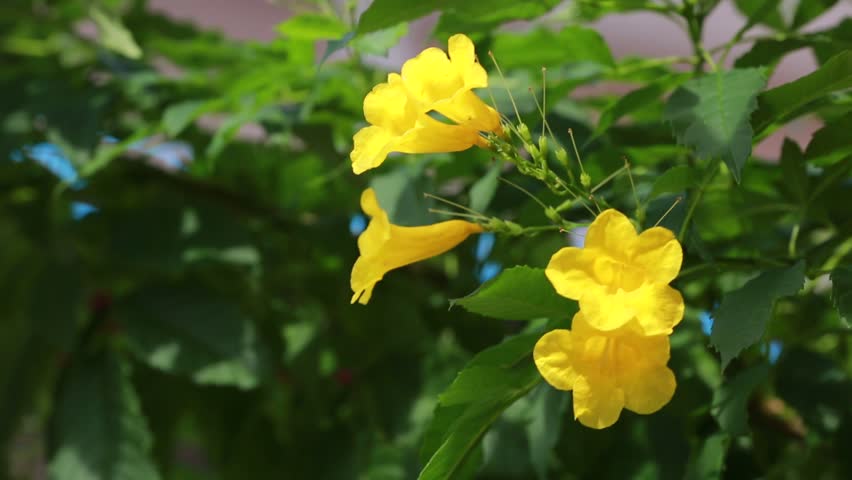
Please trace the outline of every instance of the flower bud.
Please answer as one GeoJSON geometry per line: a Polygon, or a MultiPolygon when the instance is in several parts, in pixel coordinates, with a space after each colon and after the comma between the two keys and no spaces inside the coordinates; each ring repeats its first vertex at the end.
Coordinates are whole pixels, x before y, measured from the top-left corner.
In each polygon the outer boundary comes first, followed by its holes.
{"type": "Polygon", "coordinates": [[[548,150],[548,143],[547,138],[543,135],[541,136],[540,136],[538,141],[539,149],[542,155],[546,157],[548,150]]]}
{"type": "Polygon", "coordinates": [[[518,130],[521,138],[525,143],[531,143],[532,140],[531,135],[529,129],[525,124],[521,122],[518,126],[518,130]]]}
{"type": "Polygon", "coordinates": [[[580,181],[582,186],[588,189],[590,187],[591,183],[591,179],[588,173],[584,172],[583,171],[580,177],[580,181]]]}
{"type": "Polygon", "coordinates": [[[556,157],[560,164],[567,167],[569,164],[569,158],[567,153],[565,149],[560,146],[556,149],[555,153],[556,157]]]}

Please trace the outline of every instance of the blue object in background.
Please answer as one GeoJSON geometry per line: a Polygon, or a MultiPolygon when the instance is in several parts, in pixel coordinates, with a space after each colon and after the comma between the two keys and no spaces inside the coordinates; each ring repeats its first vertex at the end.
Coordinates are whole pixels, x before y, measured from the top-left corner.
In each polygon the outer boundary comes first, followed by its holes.
{"type": "Polygon", "coordinates": [[[782,352],[783,348],[783,343],[779,340],[772,340],[767,344],[769,345],[764,347],[764,352],[767,356],[769,363],[773,365],[777,362],[782,352]]]}
{"type": "Polygon", "coordinates": [[[707,336],[711,335],[714,321],[711,315],[708,311],[702,311],[699,315],[699,320],[700,318],[702,332],[707,336]]]}
{"type": "Polygon", "coordinates": [[[487,259],[490,255],[496,240],[494,233],[490,232],[485,232],[478,235],[478,236],[475,254],[477,262],[482,262],[487,259]]]}
{"type": "Polygon", "coordinates": [[[484,283],[493,278],[497,276],[502,270],[502,266],[499,262],[493,261],[486,261],[480,268],[478,274],[478,279],[480,283],[484,283]]]}
{"type": "Polygon", "coordinates": [[[361,214],[354,214],[350,219],[349,226],[349,230],[352,236],[358,236],[366,229],[367,225],[367,220],[365,216],[361,214]]]}
{"type": "Polygon", "coordinates": [[[76,201],[71,203],[71,215],[74,220],[79,220],[89,215],[98,211],[98,208],[88,203],[76,201]]]}
{"type": "Polygon", "coordinates": [[[79,189],[85,187],[85,182],[79,176],[71,161],[64,155],[61,149],[57,145],[47,142],[43,142],[30,146],[25,146],[19,151],[12,152],[11,157],[12,161],[17,162],[21,162],[28,158],[43,166],[62,181],[70,184],[72,189],[79,189]]]}

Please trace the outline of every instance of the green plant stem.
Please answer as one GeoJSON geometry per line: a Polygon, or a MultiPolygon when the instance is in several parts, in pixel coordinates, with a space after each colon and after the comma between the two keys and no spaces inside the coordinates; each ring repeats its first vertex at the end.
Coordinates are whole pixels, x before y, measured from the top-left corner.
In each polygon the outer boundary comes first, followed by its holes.
{"type": "Polygon", "coordinates": [[[684,240],[689,224],[700,201],[706,188],[715,176],[719,168],[720,163],[720,159],[716,158],[710,164],[699,187],[695,189],[690,197],[690,203],[684,220],[678,235],[678,240],[682,243],[684,240]]]}

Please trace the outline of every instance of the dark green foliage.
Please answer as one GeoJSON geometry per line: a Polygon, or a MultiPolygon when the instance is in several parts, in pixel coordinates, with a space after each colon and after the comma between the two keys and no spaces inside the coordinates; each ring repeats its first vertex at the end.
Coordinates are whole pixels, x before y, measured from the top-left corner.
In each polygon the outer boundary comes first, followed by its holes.
{"type": "Polygon", "coordinates": [[[140,0],[53,1],[6,0],[0,13],[0,478],[112,479],[397,479],[852,478],[851,348],[852,309],[852,154],[850,109],[852,20],[814,30],[811,23],[839,1],[736,0],[748,23],[728,45],[700,45],[706,19],[715,17],[717,1],[651,2],[645,0],[573,1],[374,0],[359,18],[352,2],[269,2],[285,6],[270,41],[238,41],[193,21],[178,21],[140,0]],[[683,271],[673,284],[685,297],[686,315],[671,337],[671,361],[679,385],[671,402],[649,417],[624,411],[615,426],[597,432],[573,419],[572,395],[543,383],[531,357],[534,345],[548,328],[569,328],[578,303],[557,295],[543,272],[553,252],[582,240],[574,226],[588,224],[599,208],[618,208],[646,228],[658,224],[673,230],[684,247],[683,271]],[[375,56],[418,53],[395,49],[413,21],[431,14],[438,18],[426,44],[444,47],[450,34],[467,33],[490,77],[490,90],[476,91],[509,122],[517,123],[508,90],[537,147],[545,131],[550,155],[536,167],[566,180],[588,173],[592,185],[563,195],[482,148],[445,154],[391,155],[381,168],[355,177],[348,166],[353,134],[364,125],[363,97],[388,75],[375,56]],[[387,273],[367,306],[350,304],[349,272],[360,252],[349,224],[368,185],[396,225],[425,225],[449,218],[437,209],[496,218],[519,229],[499,236],[488,258],[477,258],[475,236],[446,254],[387,273]],[[626,11],[665,15],[684,27],[684,57],[620,57],[590,21],[626,11]],[[802,115],[824,123],[806,144],[785,138],[779,159],[754,158],[755,144],[802,115]],[[764,83],[786,54],[803,48],[813,55],[819,67],[795,81],[767,89],[764,83]],[[728,48],[755,41],[729,70],[728,48]],[[700,314],[710,312],[716,321],[709,339],[700,329],[700,314]],[[632,89],[622,96],[598,86],[615,83],[632,89]],[[482,284],[485,267],[502,272],[482,284]],[[97,209],[79,218],[81,201],[97,209]],[[504,81],[487,55],[490,50],[503,70],[504,81]],[[531,92],[547,112],[546,127],[531,92]]]}

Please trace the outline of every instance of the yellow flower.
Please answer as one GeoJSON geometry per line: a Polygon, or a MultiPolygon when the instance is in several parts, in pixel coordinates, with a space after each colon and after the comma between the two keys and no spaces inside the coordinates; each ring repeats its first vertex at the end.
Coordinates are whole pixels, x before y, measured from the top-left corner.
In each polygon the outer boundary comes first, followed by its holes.
{"type": "Polygon", "coordinates": [[[679,292],[668,285],[678,274],[682,260],[681,246],[671,231],[662,227],[653,227],[638,235],[629,220],[620,212],[610,209],[600,214],[588,229],[584,248],[565,247],[553,255],[546,269],[546,275],[558,293],[568,298],[577,300],[589,324],[599,330],[616,330],[635,318],[646,335],[670,334],[674,326],[682,319],[684,308],[683,298],[679,292]]]}
{"type": "Polygon", "coordinates": [[[472,41],[464,35],[455,35],[449,39],[450,58],[439,48],[428,48],[402,66],[402,76],[394,73],[389,74],[387,83],[378,84],[364,99],[364,115],[370,126],[361,129],[354,137],[354,147],[350,156],[354,173],[358,174],[381,165],[390,152],[415,153],[459,152],[475,145],[486,146],[486,142],[479,132],[500,132],[500,115],[473,93],[472,89],[487,86],[487,73],[476,60],[472,41]],[[431,111],[439,113],[455,124],[444,123],[430,116],[431,111]]]}
{"type": "Polygon", "coordinates": [[[539,371],[546,381],[559,390],[573,390],[574,415],[583,425],[598,429],[606,428],[617,421],[623,408],[642,414],[649,414],[657,411],[670,401],[676,388],[676,381],[673,373],[666,365],[670,355],[669,337],[665,335],[646,336],[635,321],[611,331],[596,330],[587,322],[581,310],[574,317],[571,330],[559,329],[548,332],[538,341],[534,349],[534,360],[539,371]]]}
{"type": "Polygon", "coordinates": [[[472,234],[482,232],[483,228],[476,224],[459,220],[450,220],[427,226],[405,227],[391,224],[385,211],[379,206],[375,193],[372,189],[367,189],[361,195],[361,206],[364,212],[372,217],[367,229],[358,237],[358,244],[360,255],[352,268],[350,284],[354,294],[350,302],[367,304],[371,297],[375,284],[381,280],[386,273],[394,269],[439,255],[453,248],[472,234]]]}

